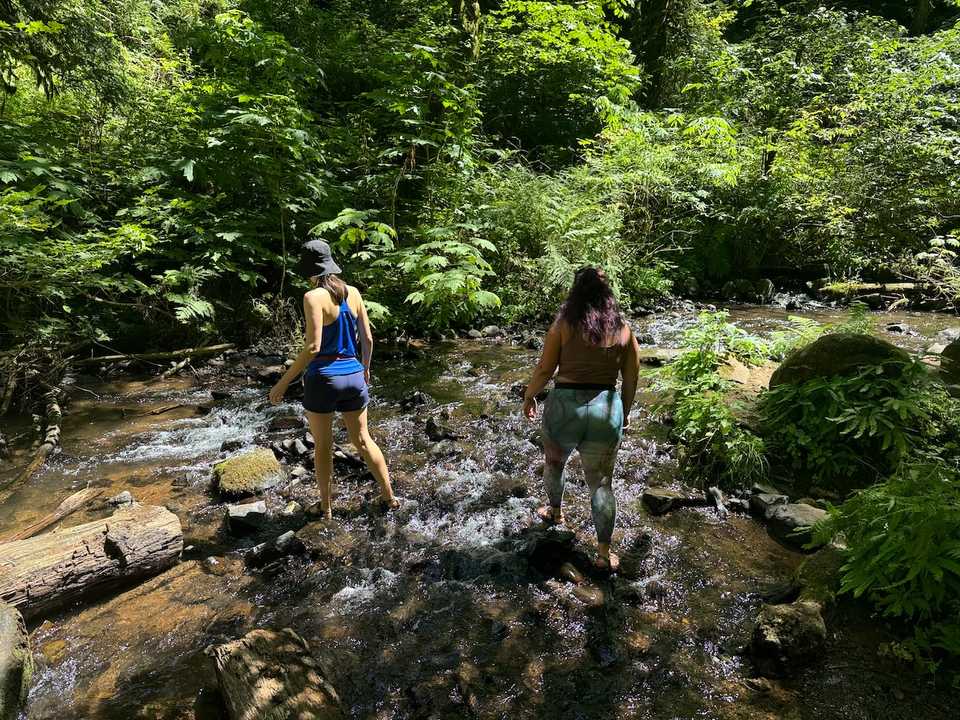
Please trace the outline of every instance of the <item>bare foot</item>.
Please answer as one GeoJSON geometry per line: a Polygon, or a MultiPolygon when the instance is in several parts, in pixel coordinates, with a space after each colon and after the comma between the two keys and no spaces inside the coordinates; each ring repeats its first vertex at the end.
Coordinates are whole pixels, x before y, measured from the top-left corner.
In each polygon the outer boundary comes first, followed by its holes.
{"type": "Polygon", "coordinates": [[[325,520],[333,520],[332,507],[324,509],[322,501],[318,501],[307,507],[307,514],[317,517],[320,517],[325,520]]]}
{"type": "Polygon", "coordinates": [[[395,496],[389,499],[384,498],[381,496],[377,498],[379,506],[386,511],[398,510],[401,506],[401,500],[395,496]]]}
{"type": "Polygon", "coordinates": [[[616,572],[619,568],[619,556],[611,551],[608,555],[597,554],[598,555],[594,563],[596,568],[604,572],[616,572]]]}
{"type": "Polygon", "coordinates": [[[536,511],[537,516],[547,525],[558,525],[563,524],[565,519],[561,509],[546,505],[538,508],[536,511]]]}

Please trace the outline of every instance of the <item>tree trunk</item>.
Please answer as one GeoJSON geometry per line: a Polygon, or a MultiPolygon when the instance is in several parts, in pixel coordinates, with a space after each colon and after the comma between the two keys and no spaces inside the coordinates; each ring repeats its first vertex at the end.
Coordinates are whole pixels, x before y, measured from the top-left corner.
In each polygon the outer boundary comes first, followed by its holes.
{"type": "Polygon", "coordinates": [[[279,631],[257,629],[238,639],[215,648],[214,654],[219,685],[231,720],[287,720],[293,718],[309,718],[313,720],[338,720],[344,717],[337,694],[328,681],[306,642],[291,629],[279,631]]]}
{"type": "Polygon", "coordinates": [[[16,606],[28,620],[91,595],[132,581],[154,575],[175,564],[179,559],[183,546],[182,530],[178,517],[163,507],[137,505],[131,508],[118,510],[111,517],[28,539],[0,544],[0,601],[16,606]]]}
{"type": "Polygon", "coordinates": [[[931,9],[931,0],[915,0],[911,23],[911,34],[915,36],[923,34],[928,28],[931,9]]]}

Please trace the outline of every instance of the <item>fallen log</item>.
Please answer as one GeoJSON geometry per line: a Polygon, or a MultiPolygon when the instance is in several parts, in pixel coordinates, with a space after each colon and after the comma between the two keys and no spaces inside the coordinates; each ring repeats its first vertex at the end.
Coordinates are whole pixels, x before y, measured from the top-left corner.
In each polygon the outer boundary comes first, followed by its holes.
{"type": "Polygon", "coordinates": [[[235,347],[231,342],[223,344],[165,352],[133,354],[119,354],[77,359],[73,360],[72,364],[80,366],[100,364],[123,361],[144,361],[151,362],[220,354],[235,347]]]}
{"type": "Polygon", "coordinates": [[[111,517],[28,539],[0,544],[0,601],[16,606],[28,620],[86,597],[160,572],[178,562],[183,546],[182,530],[178,517],[163,507],[136,505],[130,508],[118,510],[111,517]]]}
{"type": "Polygon", "coordinates": [[[283,720],[306,718],[313,720],[331,720],[344,717],[336,691],[324,676],[324,672],[305,641],[290,628],[279,631],[258,628],[237,640],[216,647],[213,652],[220,689],[231,720],[283,720]]]}
{"type": "Polygon", "coordinates": [[[23,529],[15,533],[0,537],[0,544],[30,538],[75,512],[102,494],[102,490],[93,488],[87,488],[71,495],[58,506],[55,511],[45,516],[23,529]]]}

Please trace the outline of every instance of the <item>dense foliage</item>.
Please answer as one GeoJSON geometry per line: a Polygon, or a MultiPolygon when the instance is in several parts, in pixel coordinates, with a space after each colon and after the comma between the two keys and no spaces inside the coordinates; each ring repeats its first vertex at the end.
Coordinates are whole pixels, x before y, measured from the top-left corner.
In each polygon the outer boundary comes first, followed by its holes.
{"type": "Polygon", "coordinates": [[[781,266],[819,264],[836,279],[896,266],[957,297],[955,250],[960,140],[960,33],[954,0],[932,0],[907,13],[896,3],[833,2],[584,0],[580,2],[434,2],[350,0],[161,0],[157,2],[14,0],[0,8],[0,290],[4,344],[99,342],[132,348],[257,334],[270,329],[302,281],[291,272],[291,252],[312,234],[336,241],[348,274],[366,290],[382,325],[422,328],[461,325],[495,314],[507,321],[549,313],[577,265],[592,261],[606,265],[626,306],[647,297],[781,266]]]}

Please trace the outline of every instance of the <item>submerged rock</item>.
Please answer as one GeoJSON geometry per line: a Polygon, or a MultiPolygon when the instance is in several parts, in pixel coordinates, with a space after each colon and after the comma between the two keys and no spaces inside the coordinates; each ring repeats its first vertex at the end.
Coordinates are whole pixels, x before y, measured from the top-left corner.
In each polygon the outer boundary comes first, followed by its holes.
{"type": "Polygon", "coordinates": [[[891,362],[910,363],[910,356],[903,350],[886,341],[869,335],[850,333],[836,333],[825,335],[808,345],[790,353],[773,374],[769,384],[771,389],[783,384],[799,384],[815,378],[842,376],[854,374],[863,367],[891,362]]]}
{"type": "Polygon", "coordinates": [[[282,469],[273,452],[266,448],[258,448],[245,454],[220,462],[214,466],[214,478],[219,491],[226,496],[239,497],[256,494],[276,485],[281,479],[282,469]]]}
{"type": "Polygon", "coordinates": [[[247,563],[253,566],[261,566],[286,556],[303,553],[306,548],[302,542],[292,530],[282,534],[270,542],[262,543],[250,549],[245,556],[247,563]]]}
{"type": "Polygon", "coordinates": [[[787,675],[814,659],[826,643],[826,628],[817,602],[799,601],[790,604],[776,605],[766,605],[761,608],[752,637],[750,648],[751,656],[760,674],[769,677],[787,675]]]}
{"type": "Polygon", "coordinates": [[[14,720],[18,715],[20,706],[26,700],[33,671],[33,662],[28,635],[22,615],[12,606],[0,602],[0,720],[14,720]]]}
{"type": "Polygon", "coordinates": [[[663,515],[673,510],[685,507],[706,506],[709,502],[704,496],[691,492],[676,490],[664,487],[650,487],[642,494],[642,502],[653,515],[663,515]]]}
{"type": "Polygon", "coordinates": [[[799,549],[811,542],[812,538],[812,526],[821,520],[826,518],[828,514],[825,510],[802,503],[789,503],[773,506],[766,517],[771,533],[781,541],[799,549]]]}
{"type": "Polygon", "coordinates": [[[309,523],[296,533],[297,538],[302,542],[311,559],[332,564],[337,563],[348,564],[349,557],[356,544],[354,537],[339,525],[329,521],[322,520],[309,523]]]}

